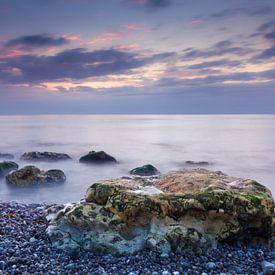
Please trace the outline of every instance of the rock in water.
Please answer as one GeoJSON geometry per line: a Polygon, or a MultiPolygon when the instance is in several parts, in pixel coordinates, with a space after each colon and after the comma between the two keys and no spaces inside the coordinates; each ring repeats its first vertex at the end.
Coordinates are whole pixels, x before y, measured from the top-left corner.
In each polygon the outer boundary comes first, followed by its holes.
{"type": "Polygon", "coordinates": [[[160,254],[173,252],[182,254],[187,253],[199,254],[216,247],[217,243],[236,239],[250,241],[255,237],[259,237],[268,242],[272,236],[272,225],[274,205],[271,193],[267,188],[255,181],[230,177],[220,172],[214,172],[203,169],[173,171],[163,176],[142,178],[109,180],[99,182],[91,185],[87,191],[85,201],[68,205],[59,211],[52,211],[47,217],[49,221],[47,232],[54,245],[60,248],[73,249],[79,247],[90,250],[111,253],[116,255],[123,254],[130,254],[142,249],[147,248],[160,254]],[[149,194],[144,191],[149,185],[159,189],[159,193],[149,194]]]}
{"type": "Polygon", "coordinates": [[[199,166],[203,166],[210,165],[210,163],[206,161],[189,161],[191,160],[184,162],[189,165],[199,166]]]}
{"type": "Polygon", "coordinates": [[[3,161],[5,162],[0,162],[0,177],[2,177],[9,173],[10,172],[14,170],[16,170],[20,167],[14,162],[10,161],[3,161]]]}
{"type": "Polygon", "coordinates": [[[0,153],[0,159],[13,159],[14,157],[14,155],[6,153],[0,153]]]}
{"type": "Polygon", "coordinates": [[[47,152],[40,152],[34,151],[36,152],[30,152],[24,153],[21,157],[22,160],[27,161],[58,161],[71,159],[72,158],[68,155],[63,153],[47,152]]]}
{"type": "Polygon", "coordinates": [[[160,174],[160,173],[153,165],[149,164],[139,167],[136,168],[131,170],[130,173],[130,174],[134,175],[145,176],[150,176],[160,174]]]}
{"type": "Polygon", "coordinates": [[[103,151],[97,151],[99,152],[91,151],[86,155],[82,156],[79,160],[81,162],[86,163],[99,164],[108,163],[117,162],[115,158],[108,154],[103,151]]]}
{"type": "Polygon", "coordinates": [[[49,170],[45,172],[34,166],[26,166],[23,168],[13,172],[6,176],[6,178],[7,182],[13,185],[20,186],[26,186],[33,185],[39,183],[61,183],[66,181],[66,177],[63,171],[55,169],[49,170]]]}

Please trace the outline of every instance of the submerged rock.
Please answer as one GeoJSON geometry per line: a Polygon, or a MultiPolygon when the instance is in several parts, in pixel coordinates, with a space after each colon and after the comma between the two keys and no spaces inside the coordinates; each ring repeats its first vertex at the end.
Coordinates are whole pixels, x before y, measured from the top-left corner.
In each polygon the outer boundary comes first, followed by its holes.
{"type": "Polygon", "coordinates": [[[153,165],[149,164],[146,165],[132,169],[130,172],[130,174],[134,175],[145,176],[150,176],[160,174],[160,173],[153,165]]]}
{"type": "Polygon", "coordinates": [[[18,164],[14,163],[16,162],[8,161],[3,161],[5,162],[0,162],[0,177],[3,177],[4,176],[10,172],[14,170],[17,170],[19,168],[18,164]]]}
{"type": "Polygon", "coordinates": [[[189,165],[194,165],[201,166],[210,165],[210,163],[206,161],[189,161],[191,160],[184,162],[189,165]]]}
{"type": "Polygon", "coordinates": [[[66,181],[66,177],[63,171],[55,169],[50,170],[46,171],[43,171],[38,168],[34,166],[25,166],[23,168],[13,172],[6,176],[6,178],[7,182],[13,185],[20,186],[27,186],[36,184],[41,183],[61,183],[66,181]]]}
{"type": "Polygon", "coordinates": [[[6,153],[0,153],[0,159],[14,159],[14,155],[6,153]]]}
{"type": "Polygon", "coordinates": [[[85,201],[68,205],[62,209],[48,215],[49,225],[46,231],[55,247],[73,249],[78,247],[99,252],[108,252],[116,255],[133,253],[146,248],[161,254],[173,252],[182,254],[186,253],[199,254],[216,247],[217,243],[234,240],[252,241],[255,236],[267,242],[272,238],[272,223],[274,204],[270,191],[262,185],[255,181],[230,177],[220,172],[214,172],[203,169],[187,169],[166,174],[162,176],[141,178],[108,180],[95,183],[89,187],[86,194],[85,201]],[[159,192],[147,192],[148,188],[153,188],[159,192]]]}
{"type": "Polygon", "coordinates": [[[87,154],[87,155],[82,156],[79,160],[80,162],[87,163],[99,164],[108,163],[117,162],[115,158],[108,154],[103,151],[97,151],[99,152],[94,151],[92,151],[87,154]]]}
{"type": "Polygon", "coordinates": [[[35,151],[33,152],[28,152],[24,153],[21,157],[22,160],[27,161],[58,161],[71,159],[72,158],[68,155],[63,153],[47,152],[39,152],[35,151]]]}

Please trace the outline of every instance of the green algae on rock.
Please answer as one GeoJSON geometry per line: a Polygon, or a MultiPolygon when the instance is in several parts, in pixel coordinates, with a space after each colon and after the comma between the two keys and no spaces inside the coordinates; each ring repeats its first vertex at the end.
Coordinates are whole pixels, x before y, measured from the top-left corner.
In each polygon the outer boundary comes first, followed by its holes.
{"type": "Polygon", "coordinates": [[[61,248],[71,248],[80,246],[86,249],[118,255],[132,253],[147,248],[158,253],[168,253],[172,251],[178,253],[190,253],[199,254],[216,247],[217,243],[236,239],[250,241],[257,237],[268,243],[271,239],[274,220],[274,202],[268,189],[255,181],[230,177],[220,172],[215,172],[203,169],[188,169],[168,173],[167,175],[142,178],[138,177],[126,179],[107,180],[95,183],[88,188],[84,201],[66,206],[61,210],[48,215],[49,225],[47,232],[54,245],[61,248]]]}
{"type": "Polygon", "coordinates": [[[150,176],[160,174],[160,173],[157,169],[157,168],[150,164],[145,164],[147,165],[144,165],[140,167],[135,168],[130,171],[130,174],[134,175],[145,176],[150,176]]]}
{"type": "Polygon", "coordinates": [[[0,177],[3,177],[10,172],[14,170],[17,170],[19,167],[17,163],[10,161],[2,161],[4,162],[0,162],[0,177]]]}
{"type": "Polygon", "coordinates": [[[34,166],[26,166],[14,172],[13,172],[6,176],[6,179],[9,184],[17,186],[27,186],[36,184],[41,183],[61,183],[66,181],[66,177],[63,171],[56,169],[52,169],[47,171],[43,171],[38,168],[34,166]]]}

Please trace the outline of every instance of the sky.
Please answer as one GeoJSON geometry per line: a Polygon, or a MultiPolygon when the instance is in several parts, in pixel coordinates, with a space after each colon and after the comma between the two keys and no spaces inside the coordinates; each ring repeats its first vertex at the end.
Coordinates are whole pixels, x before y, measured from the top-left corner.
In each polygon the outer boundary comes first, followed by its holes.
{"type": "Polygon", "coordinates": [[[267,0],[132,0],[0,0],[0,115],[17,114],[254,114],[275,114],[275,0],[267,0]]]}

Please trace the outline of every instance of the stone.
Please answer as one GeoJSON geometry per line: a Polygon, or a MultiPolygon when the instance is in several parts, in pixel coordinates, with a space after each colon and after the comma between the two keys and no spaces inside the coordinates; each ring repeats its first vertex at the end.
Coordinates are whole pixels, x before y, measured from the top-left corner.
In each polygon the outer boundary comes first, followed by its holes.
{"type": "Polygon", "coordinates": [[[14,159],[14,155],[6,153],[0,153],[0,159],[14,159]]]}
{"type": "Polygon", "coordinates": [[[63,171],[55,169],[50,170],[46,171],[43,171],[38,168],[34,166],[26,166],[14,172],[13,172],[6,176],[6,179],[8,183],[16,186],[27,186],[42,183],[61,183],[66,181],[66,177],[63,171]]]}
{"type": "Polygon", "coordinates": [[[206,268],[210,270],[215,269],[216,268],[216,264],[213,262],[209,262],[206,264],[206,268]]]}
{"type": "Polygon", "coordinates": [[[21,156],[21,160],[28,161],[57,161],[68,160],[72,158],[68,155],[63,153],[47,152],[42,152],[35,151],[31,152],[27,152],[25,153],[21,156]]]}
{"type": "Polygon", "coordinates": [[[111,163],[115,163],[117,162],[115,158],[108,154],[103,151],[97,151],[99,152],[93,151],[92,151],[87,154],[83,156],[79,159],[79,162],[85,163],[98,164],[111,163]]]}
{"type": "Polygon", "coordinates": [[[135,175],[144,176],[148,176],[157,175],[161,173],[154,167],[154,166],[150,164],[146,164],[146,165],[132,169],[130,172],[130,174],[135,175]]]}
{"type": "Polygon", "coordinates": [[[6,263],[4,261],[0,261],[0,270],[4,270],[5,269],[6,263]]]}
{"type": "Polygon", "coordinates": [[[189,165],[200,166],[210,165],[210,163],[206,161],[189,161],[191,160],[184,162],[189,165]]]}
{"type": "Polygon", "coordinates": [[[58,169],[51,169],[47,171],[42,175],[43,180],[42,180],[43,182],[54,183],[61,183],[66,181],[66,177],[63,171],[62,171],[58,169]]]}
{"type": "Polygon", "coordinates": [[[49,223],[47,233],[54,246],[61,249],[72,249],[79,248],[96,252],[106,252],[115,255],[131,254],[146,248],[160,255],[172,253],[198,255],[217,247],[217,243],[235,240],[239,241],[250,242],[256,237],[268,243],[273,236],[274,202],[270,191],[264,186],[253,180],[230,177],[219,171],[215,172],[204,169],[184,169],[163,175],[148,177],[136,177],[129,179],[117,179],[100,181],[91,185],[87,190],[85,199],[78,203],[69,204],[60,209],[48,209],[47,219],[49,223]],[[148,187],[153,187],[160,192],[148,193],[148,187]]]}
{"type": "Polygon", "coordinates": [[[3,161],[5,162],[0,162],[0,177],[4,177],[6,175],[10,172],[14,170],[17,170],[19,168],[18,164],[14,163],[16,162],[8,161],[3,161]]]}
{"type": "Polygon", "coordinates": [[[267,261],[263,261],[261,264],[263,273],[265,275],[270,275],[275,274],[275,264],[267,261]]]}

